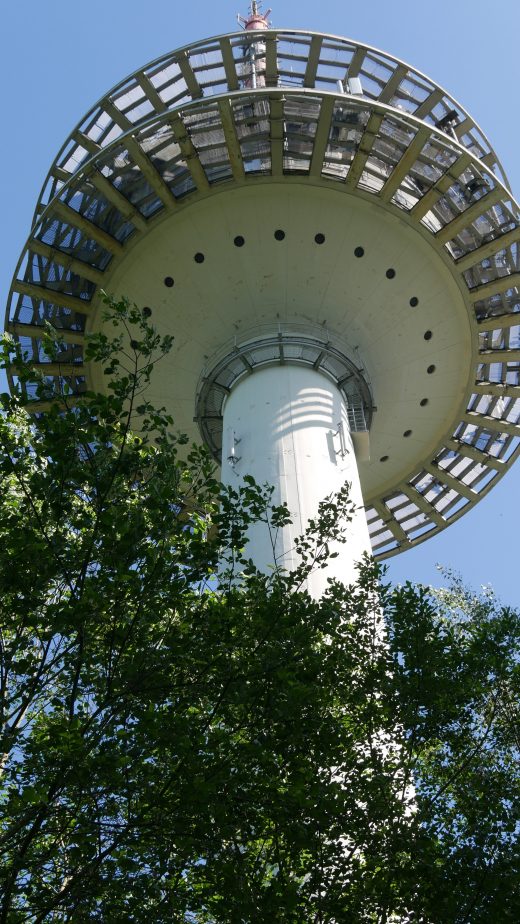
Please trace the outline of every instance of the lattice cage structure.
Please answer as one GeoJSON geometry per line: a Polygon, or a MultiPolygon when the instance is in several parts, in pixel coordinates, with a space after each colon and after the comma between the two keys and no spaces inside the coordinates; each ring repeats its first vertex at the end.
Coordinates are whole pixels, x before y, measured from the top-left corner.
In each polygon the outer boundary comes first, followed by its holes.
{"type": "Polygon", "coordinates": [[[197,390],[196,417],[203,439],[217,461],[221,462],[223,408],[226,397],[241,379],[259,369],[275,365],[299,365],[314,369],[332,381],[342,393],[346,408],[351,432],[369,432],[374,409],[372,395],[365,370],[359,366],[359,360],[337,334],[330,332],[318,325],[284,324],[274,331],[266,325],[241,336],[240,341],[235,337],[232,343],[225,345],[202,372],[197,390]]]}
{"type": "MultiPolygon", "coordinates": [[[[127,242],[147,233],[157,220],[227,184],[308,182],[376,201],[422,233],[446,262],[463,291],[474,336],[474,378],[470,384],[465,411],[430,461],[366,507],[375,555],[385,557],[413,545],[447,525],[485,494],[520,452],[520,322],[519,211],[497,157],[482,131],[456,101],[422,74],[386,54],[342,38],[309,32],[270,30],[262,34],[238,32],[195,43],[156,60],[126,79],[93,107],[64,144],[52,166],[37,205],[33,227],[13,279],[6,325],[58,395],[65,382],[76,397],[89,386],[83,359],[85,327],[97,291],[124,253],[127,242]],[[42,325],[47,320],[60,331],[64,350],[50,363],[42,352],[42,325]],[[256,87],[251,88],[251,61],[255,65],[256,87]]],[[[33,403],[35,414],[45,405],[33,403]]]]}

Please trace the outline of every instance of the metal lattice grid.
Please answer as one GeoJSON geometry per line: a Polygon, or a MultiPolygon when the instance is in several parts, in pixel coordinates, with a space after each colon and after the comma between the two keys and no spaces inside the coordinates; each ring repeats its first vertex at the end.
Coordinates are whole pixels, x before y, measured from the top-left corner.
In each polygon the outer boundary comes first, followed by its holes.
{"type": "Polygon", "coordinates": [[[114,89],[86,116],[58,154],[41,195],[32,232],[17,269],[10,296],[7,326],[58,392],[64,380],[78,396],[86,389],[86,370],[82,362],[85,327],[98,286],[103,285],[130,241],[142,236],[163,216],[211,194],[224,183],[307,182],[375,201],[416,228],[449,263],[453,276],[463,288],[475,335],[474,379],[464,412],[446,445],[440,446],[427,465],[373,503],[367,511],[375,553],[385,557],[444,527],[487,491],[520,451],[519,211],[494,152],[479,128],[456,102],[424,76],[387,55],[338,37],[274,30],[264,34],[257,62],[259,86],[252,92],[243,59],[244,33],[217,37],[180,50],[151,63],[114,89]],[[60,330],[65,347],[57,362],[48,363],[42,353],[42,323],[47,320],[60,330]]]}
{"type": "Polygon", "coordinates": [[[359,367],[359,358],[349,355],[350,351],[338,336],[316,325],[291,325],[283,324],[275,331],[266,327],[242,334],[239,342],[236,337],[213,357],[201,374],[196,401],[196,418],[203,439],[217,461],[221,462],[223,405],[227,396],[235,385],[245,376],[250,375],[257,369],[272,365],[301,365],[311,367],[320,372],[335,383],[342,394],[345,402],[351,432],[369,431],[373,413],[373,401],[365,370],[359,367]]]}

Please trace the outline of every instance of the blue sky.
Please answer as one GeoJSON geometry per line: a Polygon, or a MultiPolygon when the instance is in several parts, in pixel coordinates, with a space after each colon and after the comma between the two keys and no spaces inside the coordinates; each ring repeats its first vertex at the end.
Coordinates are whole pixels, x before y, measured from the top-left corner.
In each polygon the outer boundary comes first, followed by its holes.
{"type": "MultiPolygon", "coordinates": [[[[0,148],[2,193],[0,288],[4,305],[12,274],[29,230],[34,205],[52,159],[70,131],[97,98],[134,69],[180,45],[205,37],[236,29],[236,13],[246,13],[247,3],[233,0],[182,4],[164,0],[114,2],[110,0],[90,0],[89,4],[71,4],[69,0],[28,0],[7,6],[4,12],[0,54],[4,92],[2,144],[0,148]]],[[[520,32],[520,5],[517,0],[502,0],[493,6],[482,0],[442,0],[429,4],[400,0],[367,0],[360,2],[271,0],[275,5],[271,16],[272,26],[310,29],[344,35],[382,49],[410,63],[447,89],[472,115],[490,139],[505,168],[515,194],[520,198],[520,113],[518,103],[518,36],[520,32]]],[[[519,524],[520,462],[476,508],[437,537],[391,560],[389,578],[438,584],[443,582],[435,567],[438,562],[459,572],[471,586],[491,583],[502,600],[520,607],[520,582],[517,578],[519,524]]]]}

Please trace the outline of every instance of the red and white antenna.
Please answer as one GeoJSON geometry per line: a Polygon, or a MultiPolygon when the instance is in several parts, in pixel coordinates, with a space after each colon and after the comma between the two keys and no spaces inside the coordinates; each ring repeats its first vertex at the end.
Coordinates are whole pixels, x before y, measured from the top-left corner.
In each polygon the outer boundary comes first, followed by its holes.
{"type": "Polygon", "coordinates": [[[249,11],[249,15],[246,19],[240,15],[237,16],[238,22],[242,24],[245,30],[264,30],[270,28],[268,18],[271,11],[270,7],[264,14],[260,11],[261,3],[252,0],[249,11]]]}

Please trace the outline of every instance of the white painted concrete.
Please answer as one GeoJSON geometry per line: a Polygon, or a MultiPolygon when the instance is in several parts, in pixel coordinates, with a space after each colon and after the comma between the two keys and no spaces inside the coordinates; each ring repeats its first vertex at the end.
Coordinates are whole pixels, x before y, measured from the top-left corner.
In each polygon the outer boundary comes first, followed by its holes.
{"type": "Polygon", "coordinates": [[[356,513],[348,528],[348,542],[344,545],[338,544],[329,551],[339,551],[338,558],[330,558],[325,569],[317,570],[308,578],[307,589],[315,597],[323,594],[330,576],[349,584],[356,576],[355,564],[365,552],[371,552],[355,455],[348,425],[347,411],[341,394],[333,382],[311,368],[293,365],[280,365],[258,370],[239,381],[227,399],[224,409],[222,481],[237,488],[246,474],[252,475],[258,483],[274,486],[273,504],[286,502],[293,519],[292,525],[275,532],[263,523],[256,524],[249,532],[249,555],[260,570],[267,572],[277,566],[292,571],[298,563],[293,540],[305,530],[308,520],[317,515],[319,502],[332,492],[337,492],[347,481],[351,486],[351,498],[356,506],[356,513]],[[342,457],[338,427],[341,421],[346,451],[342,457]]]}
{"type": "MultiPolygon", "coordinates": [[[[115,262],[106,284],[107,291],[152,309],[152,321],[159,334],[175,335],[172,353],[155,367],[146,398],[160,406],[165,405],[179,431],[200,442],[200,433],[194,420],[197,388],[205,364],[227,343],[260,325],[275,329],[278,324],[322,324],[356,351],[377,407],[370,429],[371,461],[358,461],[365,505],[386,500],[428,462],[454,431],[467,404],[466,390],[472,374],[471,329],[465,302],[448,266],[421,235],[378,204],[338,190],[282,181],[235,188],[227,184],[215,184],[215,194],[192,204],[189,196],[145,234],[130,236],[122,259],[115,262]],[[325,243],[318,247],[313,236],[318,232],[325,234],[325,243]],[[273,238],[276,228],[286,231],[283,242],[273,238]],[[240,249],[232,242],[238,233],[246,239],[240,249]],[[357,246],[365,247],[362,260],[353,255],[357,246]],[[204,263],[194,262],[195,252],[205,253],[204,263]],[[385,277],[388,267],[396,268],[395,279],[385,277]],[[163,282],[168,275],[176,281],[170,289],[163,282]],[[419,299],[416,309],[409,306],[411,296],[419,299]],[[434,375],[426,373],[430,363],[437,367],[434,375]],[[432,339],[424,340],[425,330],[432,330],[432,339]],[[428,406],[419,406],[421,398],[428,398],[428,406]],[[403,439],[403,433],[410,429],[413,435],[403,439]]],[[[102,316],[105,307],[98,298],[88,322],[88,331],[103,329],[102,316]]],[[[89,372],[92,387],[102,391],[107,386],[101,369],[92,363],[89,372]]],[[[113,336],[109,324],[104,331],[113,336]]]]}

